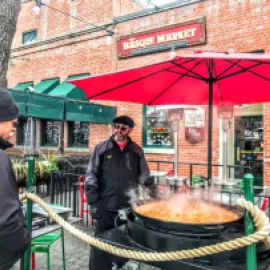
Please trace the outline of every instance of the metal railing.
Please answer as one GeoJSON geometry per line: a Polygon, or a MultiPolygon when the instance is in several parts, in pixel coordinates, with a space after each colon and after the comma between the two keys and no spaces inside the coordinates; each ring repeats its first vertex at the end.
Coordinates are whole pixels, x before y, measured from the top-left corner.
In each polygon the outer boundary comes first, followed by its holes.
{"type": "MultiPolygon", "coordinates": [[[[72,170],[58,171],[52,171],[51,176],[49,187],[47,201],[51,203],[57,203],[72,209],[73,216],[80,216],[81,212],[79,207],[82,207],[82,200],[80,190],[80,185],[83,185],[83,190],[85,186],[77,181],[79,177],[85,174],[86,167],[81,166],[72,170]]],[[[156,186],[163,186],[172,194],[179,192],[181,185],[175,181],[164,181],[164,176],[156,176],[157,181],[156,182],[156,186]]],[[[243,192],[237,190],[233,190],[229,191],[225,189],[219,189],[220,199],[221,203],[226,195],[227,197],[227,204],[234,204],[236,198],[243,196],[243,192]]],[[[261,207],[262,201],[269,195],[263,194],[263,187],[255,193],[255,202],[257,206],[261,207]]],[[[207,167],[207,164],[197,163],[180,163],[180,165],[188,166],[189,170],[189,176],[191,177],[194,175],[193,170],[195,166],[203,166],[207,167]]],[[[89,207],[86,202],[84,206],[85,211],[82,217],[84,225],[89,226],[89,207]]],[[[173,162],[167,161],[149,161],[157,164],[157,169],[161,169],[161,164],[168,164],[173,166],[173,162]]],[[[268,207],[267,212],[270,216],[270,207],[268,207]]],[[[222,165],[213,165],[213,167],[217,167],[222,165]]],[[[196,187],[189,186],[191,189],[196,187]]]]}
{"type": "MultiPolygon", "coordinates": [[[[178,169],[180,172],[181,168],[185,167],[185,169],[182,169],[184,171],[183,175],[181,172],[180,176],[184,176],[190,178],[188,179],[192,179],[194,175],[196,175],[200,174],[206,178],[207,178],[207,170],[208,164],[206,163],[181,162],[180,162],[178,162],[178,169]],[[204,169],[199,168],[199,170],[198,167],[203,167],[204,169]]],[[[174,170],[174,162],[172,161],[156,160],[149,160],[147,161],[149,165],[149,166],[153,168],[155,168],[158,172],[164,171],[163,167],[164,168],[167,169],[167,173],[170,170],[174,170]],[[156,165],[153,167],[153,163],[154,164],[156,165]],[[168,166],[163,166],[166,165],[168,166]]],[[[244,171],[247,173],[253,173],[253,169],[249,166],[237,165],[227,165],[228,175],[229,178],[234,178],[233,174],[233,170],[238,169],[246,170],[244,171]]],[[[221,168],[224,166],[221,164],[212,164],[213,169],[214,168],[221,168]]],[[[256,182],[256,178],[255,176],[255,180],[256,182]]],[[[192,186],[192,181],[191,184],[192,186]]]]}

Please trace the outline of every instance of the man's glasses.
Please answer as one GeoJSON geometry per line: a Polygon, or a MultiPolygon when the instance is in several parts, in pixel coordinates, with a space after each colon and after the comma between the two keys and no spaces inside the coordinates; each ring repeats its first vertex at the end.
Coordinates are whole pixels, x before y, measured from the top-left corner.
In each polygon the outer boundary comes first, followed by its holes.
{"type": "Polygon", "coordinates": [[[118,124],[115,124],[114,127],[115,129],[120,130],[124,132],[129,128],[118,124]]]}

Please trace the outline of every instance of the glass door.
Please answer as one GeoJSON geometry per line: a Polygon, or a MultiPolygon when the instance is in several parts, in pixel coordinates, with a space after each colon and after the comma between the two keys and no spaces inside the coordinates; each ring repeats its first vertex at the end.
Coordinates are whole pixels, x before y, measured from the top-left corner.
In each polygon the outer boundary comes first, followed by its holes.
{"type": "Polygon", "coordinates": [[[263,154],[264,150],[263,139],[263,116],[244,116],[242,117],[235,117],[235,165],[240,165],[244,166],[235,169],[235,178],[243,178],[245,173],[253,173],[255,180],[255,186],[263,186],[263,154]]]}

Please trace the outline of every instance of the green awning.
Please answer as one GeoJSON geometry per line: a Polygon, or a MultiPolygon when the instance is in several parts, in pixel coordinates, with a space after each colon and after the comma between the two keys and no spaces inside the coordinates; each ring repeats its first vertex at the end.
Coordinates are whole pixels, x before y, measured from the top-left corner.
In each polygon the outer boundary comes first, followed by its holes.
{"type": "Polygon", "coordinates": [[[33,82],[25,82],[21,83],[18,83],[14,88],[14,89],[19,90],[23,90],[23,91],[27,90],[29,86],[32,86],[33,88],[33,82]]]}
{"type": "Polygon", "coordinates": [[[110,124],[116,116],[116,108],[114,107],[101,105],[93,104],[93,121],[91,122],[106,124],[110,124]]]}
{"type": "Polygon", "coordinates": [[[22,91],[18,90],[9,89],[9,91],[13,98],[15,102],[18,107],[20,115],[26,116],[26,110],[27,104],[26,106],[27,100],[27,93],[26,91],[22,91]]]}
{"type": "Polygon", "coordinates": [[[31,92],[28,92],[28,105],[27,116],[35,117],[39,118],[48,119],[58,120],[62,120],[64,116],[64,99],[53,97],[46,95],[39,94],[31,92]]]}
{"type": "Polygon", "coordinates": [[[114,107],[100,105],[87,103],[83,102],[73,101],[70,100],[66,102],[66,120],[69,121],[91,122],[94,123],[107,124],[112,123],[112,121],[116,116],[116,108],[114,107]]]}
{"type": "MultiPolygon", "coordinates": [[[[64,97],[67,98],[76,100],[87,101],[87,98],[85,94],[82,90],[78,88],[74,85],[70,84],[65,81],[59,85],[50,92],[48,94],[52,96],[64,97]]],[[[81,74],[77,75],[70,76],[66,79],[71,79],[88,77],[90,75],[88,74],[81,74]]]]}
{"type": "Polygon", "coordinates": [[[69,121],[92,122],[93,118],[93,108],[92,104],[73,101],[70,100],[66,102],[66,120],[69,121]]]}
{"type": "Polygon", "coordinates": [[[67,76],[69,77],[65,80],[72,80],[76,79],[89,77],[91,75],[88,73],[82,73],[84,74],[79,74],[67,76]]]}
{"type": "Polygon", "coordinates": [[[41,93],[46,94],[53,90],[56,87],[60,84],[60,79],[58,78],[53,78],[49,79],[41,80],[34,88],[36,93],[41,93]]]}

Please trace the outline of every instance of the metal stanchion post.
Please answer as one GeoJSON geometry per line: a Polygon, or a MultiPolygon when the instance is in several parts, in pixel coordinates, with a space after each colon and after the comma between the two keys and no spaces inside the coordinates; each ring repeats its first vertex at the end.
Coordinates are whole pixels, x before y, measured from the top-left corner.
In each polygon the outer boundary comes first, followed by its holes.
{"type": "MultiPolygon", "coordinates": [[[[28,189],[31,189],[33,185],[34,169],[35,159],[33,156],[29,156],[28,159],[28,181],[27,183],[28,189]]],[[[31,233],[32,229],[32,201],[28,199],[27,200],[27,226],[31,233]]],[[[30,246],[25,253],[24,258],[24,270],[30,270],[31,251],[31,246],[30,246]]]]}
{"type": "MultiPolygon", "coordinates": [[[[256,270],[257,268],[256,248],[256,244],[252,244],[246,248],[246,270],[256,270]]],[[[245,199],[250,202],[254,203],[254,176],[251,174],[246,174],[244,177],[244,181],[245,199]]],[[[254,233],[254,224],[252,219],[249,213],[247,212],[246,211],[245,218],[245,229],[246,235],[248,235],[254,233]]]]}

